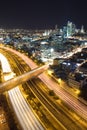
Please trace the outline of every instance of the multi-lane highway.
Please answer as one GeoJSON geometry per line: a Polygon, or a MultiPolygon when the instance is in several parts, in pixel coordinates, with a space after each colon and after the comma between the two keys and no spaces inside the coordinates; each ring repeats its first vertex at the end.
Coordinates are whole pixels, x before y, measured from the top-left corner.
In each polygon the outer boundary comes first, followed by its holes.
{"type": "MultiPolygon", "coordinates": [[[[20,84],[22,84],[30,79],[35,77],[40,74],[46,70],[47,70],[48,66],[49,65],[45,65],[41,67],[33,70],[24,74],[21,75],[17,77],[11,79],[6,82],[5,82],[1,84],[0,85],[0,93],[4,93],[2,92],[7,91],[11,89],[20,84]]],[[[8,76],[9,76],[9,75],[8,74],[8,76]]]]}
{"type": "Polygon", "coordinates": [[[49,78],[48,79],[48,75],[47,77],[44,73],[43,75],[40,75],[39,77],[50,89],[54,90],[57,95],[69,106],[71,107],[69,108],[71,108],[82,117],[87,121],[87,106],[80,101],[75,98],[74,96],[70,95],[70,93],[66,92],[67,91],[62,88],[63,87],[58,87],[59,85],[55,82],[49,78]]]}
{"type": "Polygon", "coordinates": [[[63,103],[61,108],[61,106],[60,102],[59,104],[55,102],[57,101],[53,100],[52,99],[46,91],[44,91],[44,86],[45,88],[44,84],[40,83],[42,82],[40,81],[37,79],[38,80],[28,81],[28,82],[30,86],[30,90],[31,88],[32,90],[36,95],[38,98],[42,103],[42,105],[43,103],[45,107],[46,105],[46,109],[53,115],[54,118],[55,116],[54,120],[56,117],[56,120],[61,122],[65,128],[71,130],[75,129],[77,130],[82,129],[86,130],[86,127],[84,126],[83,125],[80,121],[80,118],[79,119],[79,120],[78,120],[73,117],[72,119],[72,113],[75,114],[75,113],[70,110],[70,112],[68,109],[64,109],[63,103]]]}
{"type": "MultiPolygon", "coordinates": [[[[26,66],[23,64],[21,64],[19,59],[17,59],[17,57],[15,55],[12,56],[12,55],[9,54],[9,52],[7,52],[7,53],[5,52],[6,54],[5,55],[7,56],[7,55],[10,56],[10,58],[14,59],[14,62],[16,62],[17,65],[18,66],[15,71],[16,71],[17,74],[18,75],[18,70],[19,70],[19,68],[20,68],[20,73],[24,73],[26,71],[26,66]],[[18,67],[20,67],[18,68],[18,67]]],[[[66,130],[66,128],[62,125],[62,123],[60,123],[59,121],[57,121],[59,123],[57,125],[56,128],[63,130],[65,129],[66,130]]],[[[10,100],[12,98],[13,99],[13,97],[10,96],[10,100]]],[[[15,104],[14,101],[12,100],[14,105],[15,104]]],[[[16,108],[16,105],[15,105],[16,108]]],[[[53,118],[53,115],[52,118],[53,118]]],[[[53,128],[54,129],[55,127],[53,128]]],[[[22,104],[20,103],[20,104],[22,104]]],[[[52,120],[50,119],[50,120],[52,120]]],[[[50,121],[52,123],[52,122],[50,121]]],[[[9,58],[9,57],[8,58],[9,58]]],[[[22,62],[22,61],[21,62],[22,62]]],[[[13,90],[14,90],[14,89],[13,90]]],[[[15,95],[15,94],[14,95],[15,95]]],[[[48,121],[49,122],[49,121],[48,121]]],[[[55,121],[54,121],[55,122],[55,121]]],[[[52,124],[53,125],[53,124],[52,124]]],[[[50,126],[49,126],[50,127],[50,126]]]]}
{"type": "MultiPolygon", "coordinates": [[[[50,79],[47,75],[43,74],[42,73],[39,77],[50,89],[54,90],[57,95],[66,103],[75,111],[85,119],[87,120],[87,106],[86,106],[81,102],[75,98],[75,97],[71,95],[62,88],[63,87],[60,88],[58,84],[50,79]]],[[[22,55],[18,52],[14,50],[7,48],[6,49],[8,50],[15,53],[21,57],[25,62],[26,63],[32,68],[36,68],[38,66],[34,63],[28,58],[22,54],[22,55]]]]}
{"type": "MultiPolygon", "coordinates": [[[[38,120],[34,114],[31,108],[26,102],[20,91],[18,87],[16,87],[16,88],[9,91],[8,92],[8,96],[12,106],[15,112],[16,117],[20,125],[19,125],[21,129],[26,130],[30,130],[28,129],[33,130],[44,130],[44,128],[38,120]]],[[[6,79],[10,80],[9,79],[13,77],[11,76],[12,77],[8,76],[11,75],[9,74],[13,72],[11,70],[9,64],[5,57],[1,54],[0,55],[1,63],[3,70],[2,68],[3,76],[3,77],[6,82],[6,79]],[[10,78],[5,78],[7,77],[11,77],[10,78]],[[5,67],[4,65],[5,62],[5,67]]]]}
{"type": "Polygon", "coordinates": [[[13,108],[17,117],[18,122],[19,122],[22,129],[25,130],[44,130],[44,129],[37,119],[34,115],[31,109],[31,107],[29,107],[29,104],[28,106],[20,91],[18,87],[17,87],[9,91],[8,92],[9,98],[11,102],[13,108]]]}
{"type": "MultiPolygon", "coordinates": [[[[52,110],[51,110],[50,109],[51,113],[53,112],[52,111],[56,111],[54,112],[56,113],[55,117],[57,117],[58,115],[57,121],[59,117],[60,122],[62,122],[64,126],[68,129],[72,129],[73,130],[74,129],[79,130],[80,129],[84,129],[85,130],[86,128],[87,127],[80,125],[82,124],[78,124],[79,121],[74,120],[74,116],[72,120],[71,116],[70,118],[67,112],[65,114],[64,112],[61,108],[61,114],[64,114],[62,115],[57,114],[56,110],[57,109],[53,110],[52,108],[52,105],[51,107],[52,110]],[[64,117],[66,114],[66,118],[64,117]],[[68,125],[71,124],[73,125],[68,125]],[[65,124],[64,122],[65,120],[65,124]]],[[[66,91],[65,93],[63,92],[62,92],[61,88],[58,88],[58,84],[56,84],[56,87],[53,81],[52,82],[50,78],[49,80],[46,76],[46,75],[41,74],[43,75],[39,76],[41,79],[42,80],[48,85],[49,85],[51,89],[54,89],[55,91],[55,87],[57,91],[61,91],[58,93],[57,94],[61,97],[63,95],[65,95],[64,99],[66,99],[66,91]],[[54,87],[52,88],[52,83],[54,87]],[[58,89],[60,90],[57,90],[58,89]],[[59,94],[60,93],[62,94],[59,94]]],[[[39,96],[42,95],[41,92],[42,94],[41,90],[39,91],[40,90],[36,88],[38,87],[34,88],[37,89],[39,95],[39,96]]],[[[22,73],[24,71],[22,67],[21,71],[22,69],[22,73]]],[[[45,104],[47,99],[47,98],[45,98],[46,100],[44,102],[45,104]]],[[[40,99],[45,99],[43,98],[39,97],[39,99],[42,98],[40,99]]],[[[45,97],[46,97],[45,93],[44,95],[43,93],[44,97],[45,97]]],[[[47,109],[50,108],[48,105],[47,106],[48,106],[47,109]]],[[[67,94],[68,97],[70,95],[68,94],[67,94]]],[[[48,103],[49,105],[49,101],[48,99],[48,103]]],[[[36,86],[37,86],[38,85],[33,85],[36,86]]],[[[33,90],[34,92],[36,91],[34,90],[33,90]]],[[[52,104],[52,102],[50,103],[52,104]]],[[[46,106],[46,104],[44,105],[46,106]]],[[[69,105],[72,103],[68,102],[71,103],[69,105]]],[[[60,111],[59,112],[60,114],[60,111]]],[[[80,121],[80,118],[79,119],[80,121]]],[[[54,115],[54,113],[53,114],[54,115]]]]}
{"type": "MultiPolygon", "coordinates": [[[[51,89],[54,90],[57,95],[67,104],[75,111],[86,120],[87,120],[87,106],[84,105],[86,104],[84,104],[78,100],[73,96],[71,95],[61,87],[55,82],[49,78],[46,74],[42,74],[38,77],[51,89]]],[[[5,49],[15,53],[22,58],[25,62],[27,64],[32,68],[36,68],[37,66],[32,60],[28,58],[24,55],[14,50],[7,48],[3,48],[5,49]]]]}

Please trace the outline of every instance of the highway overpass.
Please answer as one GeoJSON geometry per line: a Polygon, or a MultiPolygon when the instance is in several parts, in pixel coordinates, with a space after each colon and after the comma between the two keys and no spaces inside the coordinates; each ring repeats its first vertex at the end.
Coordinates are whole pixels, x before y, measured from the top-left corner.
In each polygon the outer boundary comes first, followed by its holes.
{"type": "Polygon", "coordinates": [[[49,64],[48,64],[46,65],[45,65],[41,67],[35,69],[28,72],[16,77],[5,82],[0,84],[0,93],[2,93],[11,89],[19,85],[20,84],[22,84],[30,79],[35,77],[39,75],[49,68],[49,64]]]}

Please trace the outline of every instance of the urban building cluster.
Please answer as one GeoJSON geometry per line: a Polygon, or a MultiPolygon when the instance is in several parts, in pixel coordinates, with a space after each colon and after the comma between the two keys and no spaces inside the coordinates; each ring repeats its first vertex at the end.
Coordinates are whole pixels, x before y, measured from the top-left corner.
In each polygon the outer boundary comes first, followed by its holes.
{"type": "Polygon", "coordinates": [[[0,29],[0,42],[5,45],[7,46],[9,45],[18,50],[19,51],[26,52],[26,54],[38,63],[41,64],[46,64],[44,63],[53,61],[53,65],[51,65],[51,68],[54,70],[52,74],[58,78],[62,78],[62,79],[67,81],[68,85],[71,87],[75,87],[79,89],[85,90],[87,83],[87,40],[87,33],[85,29],[84,31],[84,26],[83,26],[79,29],[77,29],[75,24],[69,21],[68,21],[66,25],[61,29],[57,27],[57,25],[56,24],[55,29],[43,30],[33,30],[15,29],[0,29]]]}

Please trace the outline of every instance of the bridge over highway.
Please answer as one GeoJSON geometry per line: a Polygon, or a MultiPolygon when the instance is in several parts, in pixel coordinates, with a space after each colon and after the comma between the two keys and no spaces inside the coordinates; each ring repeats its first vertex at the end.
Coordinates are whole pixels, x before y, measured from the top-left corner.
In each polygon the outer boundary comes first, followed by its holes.
{"type": "Polygon", "coordinates": [[[11,89],[19,85],[20,84],[22,84],[30,79],[35,77],[39,75],[49,68],[49,64],[47,64],[43,66],[30,71],[21,75],[9,80],[5,82],[0,84],[0,93],[2,93],[11,89]]]}

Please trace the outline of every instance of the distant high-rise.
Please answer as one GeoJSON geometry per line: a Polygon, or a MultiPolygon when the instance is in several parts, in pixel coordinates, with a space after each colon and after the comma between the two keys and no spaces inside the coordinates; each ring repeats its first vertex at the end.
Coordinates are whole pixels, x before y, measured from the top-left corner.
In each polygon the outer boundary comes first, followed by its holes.
{"type": "Polygon", "coordinates": [[[67,37],[72,36],[75,32],[75,28],[76,30],[75,24],[71,23],[73,22],[68,21],[67,26],[67,37]]]}
{"type": "Polygon", "coordinates": [[[57,32],[58,28],[57,23],[55,26],[55,29],[57,32]]]}
{"type": "Polygon", "coordinates": [[[67,37],[67,26],[64,26],[63,29],[63,36],[66,37],[67,37]]]}
{"type": "Polygon", "coordinates": [[[83,24],[81,28],[81,33],[85,33],[83,24]]]}

